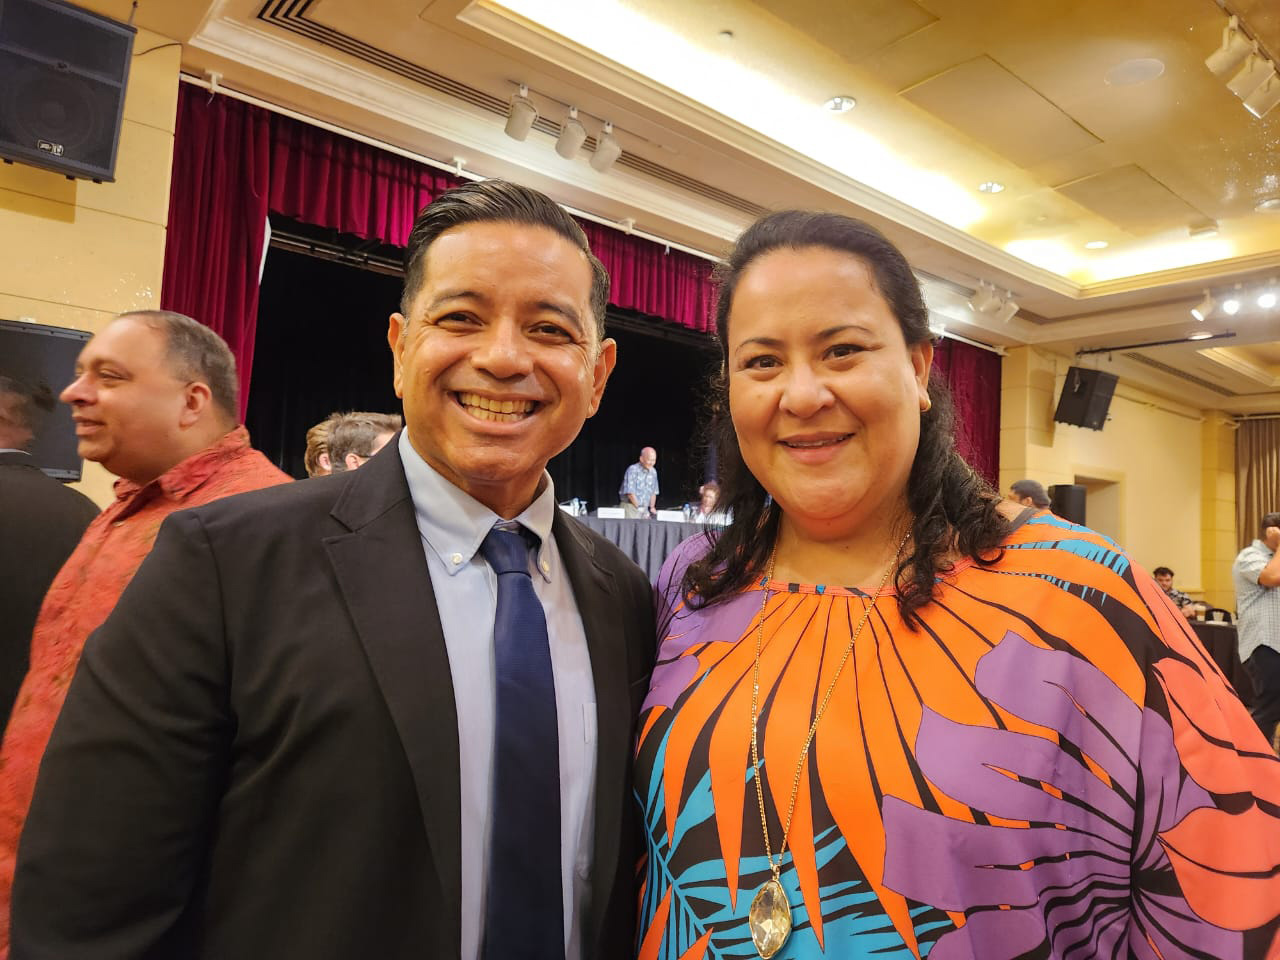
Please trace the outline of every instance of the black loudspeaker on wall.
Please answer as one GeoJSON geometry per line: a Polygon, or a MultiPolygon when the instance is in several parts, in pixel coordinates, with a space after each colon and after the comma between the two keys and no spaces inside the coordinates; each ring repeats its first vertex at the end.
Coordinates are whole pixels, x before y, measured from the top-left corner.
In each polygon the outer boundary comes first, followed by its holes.
{"type": "Polygon", "coordinates": [[[56,0],[0,0],[0,157],[49,169],[69,176],[102,181],[113,181],[126,84],[136,29],[56,0]]]}
{"type": "Polygon", "coordinates": [[[1086,487],[1078,484],[1060,484],[1050,486],[1048,491],[1050,498],[1050,510],[1059,517],[1075,524],[1086,525],[1086,487]]]}
{"type": "Polygon", "coordinates": [[[1115,375],[1096,370],[1072,366],[1068,371],[1055,413],[1054,421],[1099,430],[1103,428],[1118,379],[1115,375]]]}

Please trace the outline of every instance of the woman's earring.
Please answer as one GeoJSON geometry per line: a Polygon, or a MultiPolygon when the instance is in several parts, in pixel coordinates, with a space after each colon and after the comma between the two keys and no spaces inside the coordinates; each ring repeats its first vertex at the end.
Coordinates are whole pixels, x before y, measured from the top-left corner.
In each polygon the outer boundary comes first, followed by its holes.
{"type": "Polygon", "coordinates": [[[928,412],[932,406],[932,400],[926,396],[921,401],[921,413],[928,412]]]}

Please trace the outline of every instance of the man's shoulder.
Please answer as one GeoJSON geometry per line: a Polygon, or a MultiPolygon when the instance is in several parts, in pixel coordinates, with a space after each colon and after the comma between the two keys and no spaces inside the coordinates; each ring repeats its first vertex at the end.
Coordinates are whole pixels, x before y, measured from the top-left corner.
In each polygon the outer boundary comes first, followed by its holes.
{"type": "Polygon", "coordinates": [[[4,497],[0,504],[20,506],[28,510],[33,504],[31,497],[67,509],[94,515],[99,511],[95,503],[82,493],[49,476],[33,464],[9,463],[0,465],[0,488],[8,488],[16,492],[14,497],[4,497]]]}
{"type": "Polygon", "coordinates": [[[222,529],[270,529],[281,527],[299,529],[299,525],[329,514],[354,474],[344,473],[298,481],[273,483],[231,492],[224,496],[194,506],[181,512],[198,518],[204,526],[222,529]]]}

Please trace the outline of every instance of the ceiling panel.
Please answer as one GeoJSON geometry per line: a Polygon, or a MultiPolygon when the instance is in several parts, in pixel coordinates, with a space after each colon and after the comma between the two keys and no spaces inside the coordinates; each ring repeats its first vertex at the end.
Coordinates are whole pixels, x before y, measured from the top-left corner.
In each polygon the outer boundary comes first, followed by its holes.
{"type": "Polygon", "coordinates": [[[1105,218],[1122,229],[1139,236],[1190,224],[1205,219],[1204,215],[1170,190],[1137,165],[1126,165],[1056,187],[1059,193],[1105,218]]]}
{"type": "Polygon", "coordinates": [[[901,92],[905,98],[1021,167],[1029,168],[1049,158],[1078,151],[1098,144],[1100,140],[991,57],[979,56],[901,92]]]}
{"type": "Polygon", "coordinates": [[[823,44],[848,62],[856,62],[870,54],[889,46],[936,22],[937,18],[921,5],[910,0],[865,0],[855,6],[834,6],[827,0],[757,0],[756,5],[809,36],[820,39],[823,44]]]}

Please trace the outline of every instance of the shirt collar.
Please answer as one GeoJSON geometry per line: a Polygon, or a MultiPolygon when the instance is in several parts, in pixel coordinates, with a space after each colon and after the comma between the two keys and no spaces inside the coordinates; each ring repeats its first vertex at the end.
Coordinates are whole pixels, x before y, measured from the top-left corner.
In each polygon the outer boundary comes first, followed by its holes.
{"type": "Polygon", "coordinates": [[[229,432],[212,445],[181,461],[159,476],[146,484],[141,485],[122,477],[115,481],[114,492],[118,501],[126,500],[145,490],[151,490],[172,500],[181,501],[202,484],[228,461],[240,455],[250,447],[248,430],[242,424],[229,432]]]}
{"type": "Polygon", "coordinates": [[[8,453],[21,454],[30,457],[31,455],[28,451],[16,448],[0,448],[0,454],[8,453]]]}
{"type": "MultiPolygon", "coordinates": [[[[502,520],[496,513],[444,478],[419,455],[412,445],[407,427],[399,436],[399,449],[420,532],[428,547],[438,556],[445,571],[452,577],[469,565],[491,528],[502,520]]],[[[550,582],[553,573],[552,528],[556,506],[554,484],[544,469],[542,490],[525,510],[513,519],[538,537],[537,567],[544,580],[550,582]]]]}
{"type": "Polygon", "coordinates": [[[1255,539],[1253,542],[1253,547],[1269,555],[1274,555],[1275,551],[1271,550],[1263,540],[1259,539],[1255,539]]]}

